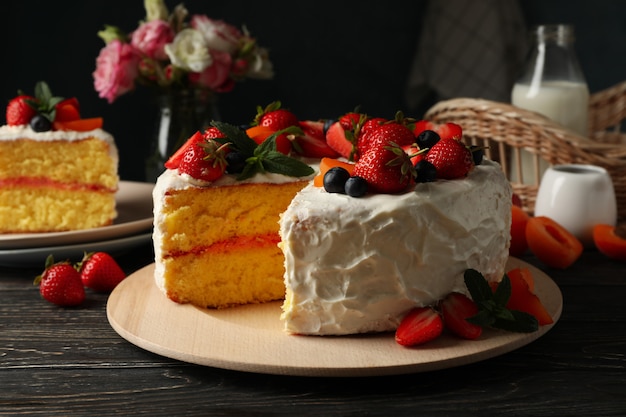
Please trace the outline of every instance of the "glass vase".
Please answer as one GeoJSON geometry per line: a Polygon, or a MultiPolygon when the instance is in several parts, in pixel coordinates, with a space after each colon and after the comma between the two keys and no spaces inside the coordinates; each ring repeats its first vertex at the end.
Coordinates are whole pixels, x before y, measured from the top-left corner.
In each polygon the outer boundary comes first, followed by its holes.
{"type": "Polygon", "coordinates": [[[202,89],[174,89],[158,94],[156,98],[159,111],[155,132],[150,147],[150,152],[145,164],[146,181],[155,182],[158,177],[165,169],[164,164],[175,151],[181,146],[197,131],[204,131],[213,120],[220,120],[220,116],[217,103],[217,96],[213,91],[202,89]]]}

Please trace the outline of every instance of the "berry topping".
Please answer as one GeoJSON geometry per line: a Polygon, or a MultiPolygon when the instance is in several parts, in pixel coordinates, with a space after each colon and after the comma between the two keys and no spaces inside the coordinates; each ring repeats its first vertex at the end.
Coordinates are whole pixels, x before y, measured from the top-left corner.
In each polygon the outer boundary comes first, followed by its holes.
{"type": "Polygon", "coordinates": [[[419,183],[434,182],[437,178],[437,170],[434,165],[430,162],[424,159],[420,160],[415,166],[416,176],[415,181],[419,183]]]}
{"type": "Polygon", "coordinates": [[[19,125],[28,125],[36,132],[42,132],[52,130],[63,130],[86,131],[102,128],[103,122],[102,118],[81,119],[78,100],[74,97],[66,99],[59,97],[53,96],[46,82],[40,81],[35,86],[35,97],[22,94],[11,100],[7,107],[7,124],[12,126],[19,125]]]}
{"type": "Polygon", "coordinates": [[[329,169],[325,174],[323,180],[324,189],[330,193],[344,193],[346,181],[350,178],[350,174],[345,168],[337,166],[329,169]]]}
{"type": "Polygon", "coordinates": [[[367,183],[362,177],[356,176],[352,176],[346,181],[345,186],[345,193],[350,196],[358,198],[366,195],[368,190],[367,183]]]}
{"type": "Polygon", "coordinates": [[[472,155],[468,147],[458,140],[450,138],[443,138],[428,151],[426,156],[426,160],[433,164],[437,170],[437,179],[453,179],[465,177],[474,167],[472,155]]]}
{"type": "Polygon", "coordinates": [[[424,149],[433,147],[440,139],[440,137],[438,133],[432,130],[424,130],[417,136],[416,140],[417,146],[418,144],[419,149],[424,149]]]}
{"type": "Polygon", "coordinates": [[[370,190],[376,193],[381,193],[392,194],[404,191],[410,183],[411,179],[408,166],[412,168],[409,156],[393,142],[389,144],[380,141],[377,146],[370,147],[366,153],[361,156],[355,165],[353,175],[362,177],[367,183],[370,190]]]}
{"type": "Polygon", "coordinates": [[[51,130],[52,124],[49,119],[40,114],[36,114],[29,122],[30,127],[36,132],[43,132],[51,130]]]}
{"type": "Polygon", "coordinates": [[[6,113],[6,120],[8,125],[13,126],[29,124],[30,120],[37,114],[36,105],[36,100],[34,97],[22,94],[12,99],[7,106],[6,113]]]}

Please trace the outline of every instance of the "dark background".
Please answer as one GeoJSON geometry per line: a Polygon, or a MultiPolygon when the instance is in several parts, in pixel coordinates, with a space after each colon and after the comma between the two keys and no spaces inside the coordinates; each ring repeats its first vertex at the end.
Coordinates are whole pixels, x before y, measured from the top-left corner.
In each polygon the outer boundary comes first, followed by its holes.
{"type": "MultiPolygon", "coordinates": [[[[369,114],[388,116],[399,110],[419,118],[429,103],[409,110],[403,95],[422,25],[422,16],[428,0],[385,2],[376,4],[319,0],[315,2],[263,2],[186,0],[184,4],[191,13],[205,14],[238,26],[245,24],[261,45],[269,48],[276,75],[271,81],[251,80],[238,84],[233,92],[220,96],[219,104],[222,120],[234,124],[244,124],[253,118],[256,106],[279,100],[303,119],[333,118],[360,105],[369,114]]],[[[104,42],[95,34],[109,23],[131,32],[145,15],[142,0],[54,0],[3,1],[0,7],[2,50],[0,98],[6,102],[16,95],[18,88],[31,94],[37,80],[46,80],[56,95],[79,97],[83,117],[104,116],[106,130],[114,135],[120,151],[120,176],[125,180],[144,180],[144,160],[156,128],[157,109],[149,92],[139,89],[123,96],[111,105],[99,98],[93,87],[92,73],[95,67],[95,59],[104,42]]],[[[540,23],[570,23],[575,25],[577,53],[592,93],[611,86],[626,78],[626,2],[618,0],[520,0],[527,26],[540,23]]],[[[168,7],[172,8],[179,2],[166,0],[168,7]]]]}

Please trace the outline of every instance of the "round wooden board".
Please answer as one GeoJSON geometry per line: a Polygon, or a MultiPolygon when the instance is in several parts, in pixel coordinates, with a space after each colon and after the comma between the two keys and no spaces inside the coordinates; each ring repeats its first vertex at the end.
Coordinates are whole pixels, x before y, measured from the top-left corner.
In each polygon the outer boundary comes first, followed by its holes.
{"type": "Polygon", "coordinates": [[[375,376],[422,372],[459,366],[480,361],[506,353],[532,342],[547,332],[559,319],[562,308],[562,295],[557,285],[545,274],[531,265],[510,257],[506,270],[519,266],[529,267],[535,278],[535,290],[554,319],[554,323],[529,334],[514,333],[486,330],[480,338],[472,341],[464,340],[446,334],[427,344],[411,348],[402,347],[396,343],[392,333],[345,336],[294,336],[283,331],[280,319],[281,302],[244,306],[219,310],[201,309],[187,304],[183,305],[170,301],[157,287],[153,278],[154,264],[146,266],[125,279],[110,295],[107,306],[107,315],[112,328],[126,340],[146,350],[170,358],[201,365],[248,372],[284,375],[345,377],[350,376],[375,376]]]}

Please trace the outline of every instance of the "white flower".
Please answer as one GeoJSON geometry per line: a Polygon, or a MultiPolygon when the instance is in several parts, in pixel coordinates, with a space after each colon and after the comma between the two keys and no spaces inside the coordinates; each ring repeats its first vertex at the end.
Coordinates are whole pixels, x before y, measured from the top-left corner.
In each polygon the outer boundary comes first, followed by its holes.
{"type": "Polygon", "coordinates": [[[194,29],[184,29],[176,35],[172,43],[165,46],[165,51],[174,66],[193,72],[201,72],[210,65],[212,64],[212,60],[208,46],[201,32],[194,29]]]}
{"type": "Polygon", "coordinates": [[[206,41],[208,46],[212,49],[232,54],[237,51],[239,39],[243,36],[240,30],[233,26],[220,20],[213,20],[204,15],[194,15],[191,19],[191,26],[202,33],[206,41]]]}

